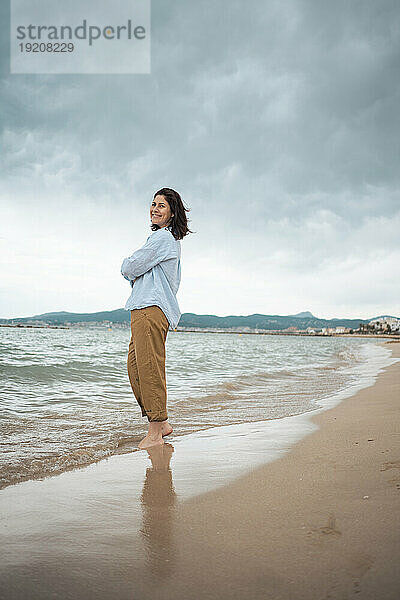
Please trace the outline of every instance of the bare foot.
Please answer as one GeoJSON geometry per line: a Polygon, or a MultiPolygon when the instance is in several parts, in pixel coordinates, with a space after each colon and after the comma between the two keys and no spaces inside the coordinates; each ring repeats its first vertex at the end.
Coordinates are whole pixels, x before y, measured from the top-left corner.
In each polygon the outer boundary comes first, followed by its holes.
{"type": "Polygon", "coordinates": [[[138,448],[143,449],[145,449],[153,446],[160,445],[164,444],[164,441],[162,437],[152,435],[148,435],[139,442],[138,447],[138,448]]]}
{"type": "Polygon", "coordinates": [[[164,437],[172,433],[173,432],[173,428],[172,427],[169,423],[170,422],[166,421],[162,423],[162,427],[161,432],[162,430],[162,436],[164,437]]]}

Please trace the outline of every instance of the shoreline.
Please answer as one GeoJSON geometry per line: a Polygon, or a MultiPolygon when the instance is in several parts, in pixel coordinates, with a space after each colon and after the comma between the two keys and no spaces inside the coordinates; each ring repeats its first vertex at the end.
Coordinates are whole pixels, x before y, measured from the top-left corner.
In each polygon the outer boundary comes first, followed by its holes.
{"type": "MultiPolygon", "coordinates": [[[[202,585],[204,598],[239,598],[245,595],[253,599],[306,600],[361,598],[375,600],[397,600],[400,587],[398,564],[400,556],[400,536],[397,525],[400,517],[400,444],[399,440],[400,366],[398,361],[381,373],[373,386],[363,389],[334,407],[310,418],[319,429],[297,443],[289,454],[250,473],[221,489],[187,501],[178,515],[175,541],[180,549],[180,560],[175,576],[180,583],[173,596],[179,600],[188,590],[188,578],[183,574],[190,564],[192,586],[202,585]],[[212,520],[204,518],[212,512],[212,520]]],[[[393,357],[400,358],[400,345],[393,347],[393,357]]],[[[172,598],[170,586],[159,598],[172,598]]]]}
{"type": "MultiPolygon", "coordinates": [[[[310,432],[276,460],[256,467],[253,454],[257,441],[266,444],[265,431],[248,432],[238,439],[238,428],[224,434],[216,428],[187,436],[183,453],[181,441],[165,444],[157,451],[115,456],[95,464],[43,480],[30,481],[5,488],[0,494],[0,505],[4,518],[2,528],[5,552],[0,571],[0,584],[8,600],[16,598],[107,598],[144,600],[148,598],[186,599],[194,593],[203,598],[302,600],[342,599],[353,598],[391,600],[397,598],[400,575],[397,568],[400,540],[395,528],[400,516],[400,459],[399,434],[400,362],[396,362],[379,373],[374,383],[328,409],[309,416],[310,432]],[[221,473],[234,469],[236,462],[244,457],[244,473],[221,485],[221,473]],[[203,492],[197,484],[210,476],[215,489],[203,492]],[[196,483],[199,489],[190,493],[196,483]]],[[[400,358],[400,344],[391,346],[393,358],[400,358]]]]}
{"type": "MultiPolygon", "coordinates": [[[[252,451],[254,466],[273,459],[281,452],[288,452],[312,427],[309,417],[334,405],[354,394],[358,390],[373,384],[374,380],[384,367],[391,363],[391,351],[385,344],[394,342],[393,341],[365,345],[364,359],[360,363],[348,368],[352,371],[353,378],[359,381],[348,382],[345,387],[339,388],[322,398],[314,398],[314,407],[287,415],[269,417],[265,416],[263,420],[234,422],[226,425],[216,424],[212,427],[201,428],[189,433],[174,432],[171,438],[165,438],[178,447],[180,452],[185,452],[192,442],[197,443],[197,438],[206,439],[211,449],[214,443],[218,446],[218,436],[223,436],[225,444],[230,444],[230,452],[238,452],[231,434],[244,436],[252,435],[257,448],[252,451]],[[265,450],[262,445],[263,436],[271,440],[265,450]]],[[[12,486],[31,481],[40,481],[105,461],[113,457],[139,452],[132,437],[128,437],[126,443],[113,447],[105,447],[96,455],[97,450],[90,448],[77,448],[70,453],[68,462],[63,461],[57,456],[52,463],[42,466],[34,461],[36,468],[30,472],[9,478],[7,482],[3,476],[0,485],[0,491],[12,486]]],[[[236,471],[239,475],[243,467],[242,463],[248,464],[244,455],[236,463],[237,467],[236,471]]],[[[210,467],[216,467],[211,460],[210,467]]]]}

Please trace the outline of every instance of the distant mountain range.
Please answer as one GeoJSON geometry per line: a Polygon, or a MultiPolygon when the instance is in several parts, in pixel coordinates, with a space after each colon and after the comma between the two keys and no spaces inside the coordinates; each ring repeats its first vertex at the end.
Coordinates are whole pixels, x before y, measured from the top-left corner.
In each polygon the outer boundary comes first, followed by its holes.
{"type": "MultiPolygon", "coordinates": [[[[200,315],[193,313],[183,313],[179,323],[179,327],[212,328],[227,328],[248,327],[252,329],[283,330],[293,326],[298,329],[330,327],[342,326],[357,329],[361,323],[367,323],[373,319],[383,318],[383,316],[369,319],[319,319],[307,311],[288,316],[259,314],[245,315],[233,315],[221,317],[214,315],[200,315]]],[[[68,323],[87,322],[98,322],[109,321],[113,323],[130,323],[130,312],[123,309],[90,313],[51,312],[24,318],[0,319],[0,324],[25,323],[31,321],[40,321],[50,325],[64,325],[68,323]]]]}

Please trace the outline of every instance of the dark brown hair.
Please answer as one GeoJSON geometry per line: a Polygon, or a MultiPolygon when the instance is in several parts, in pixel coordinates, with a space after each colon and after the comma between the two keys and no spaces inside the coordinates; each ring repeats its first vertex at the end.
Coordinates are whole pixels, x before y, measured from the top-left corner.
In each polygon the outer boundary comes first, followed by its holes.
{"type": "MultiPolygon", "coordinates": [[[[181,197],[178,192],[170,188],[162,188],[154,194],[153,199],[161,195],[165,198],[169,205],[172,214],[174,215],[171,219],[167,227],[170,229],[175,239],[180,240],[189,233],[193,233],[188,227],[187,223],[188,223],[186,212],[190,212],[190,208],[186,208],[183,203],[181,197]]],[[[157,224],[152,223],[150,228],[154,231],[160,228],[157,224]]]]}

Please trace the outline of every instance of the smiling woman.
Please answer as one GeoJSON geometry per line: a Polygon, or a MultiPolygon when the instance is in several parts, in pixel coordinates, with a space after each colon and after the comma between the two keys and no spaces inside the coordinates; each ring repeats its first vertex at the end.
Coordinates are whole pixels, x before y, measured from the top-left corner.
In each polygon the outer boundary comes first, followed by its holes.
{"type": "Polygon", "coordinates": [[[145,448],[163,443],[163,436],[170,434],[172,429],[167,416],[167,398],[165,364],[165,344],[169,327],[175,328],[178,324],[181,314],[176,297],[181,278],[181,249],[180,240],[192,231],[188,230],[186,212],[191,209],[185,208],[179,193],[169,188],[163,188],[155,194],[150,207],[150,216],[152,233],[147,239],[145,244],[122,262],[121,273],[132,285],[132,292],[124,308],[131,311],[131,334],[127,363],[129,380],[135,397],[141,409],[142,415],[149,420],[149,430],[147,435],[139,444],[139,448],[145,448]]]}
{"type": "Polygon", "coordinates": [[[170,206],[163,196],[156,196],[151,205],[150,210],[150,216],[152,223],[157,224],[160,229],[166,226],[174,215],[171,212],[170,206]]]}

